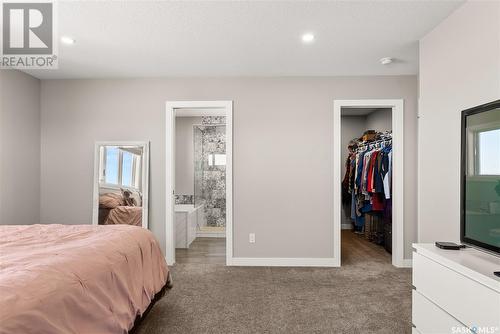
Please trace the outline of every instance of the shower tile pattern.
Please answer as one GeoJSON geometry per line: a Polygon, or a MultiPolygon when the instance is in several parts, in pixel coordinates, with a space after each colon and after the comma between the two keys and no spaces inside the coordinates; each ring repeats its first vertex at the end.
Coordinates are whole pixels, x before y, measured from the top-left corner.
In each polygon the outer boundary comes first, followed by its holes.
{"type": "Polygon", "coordinates": [[[224,116],[202,116],[202,124],[206,125],[215,124],[223,124],[223,126],[226,122],[226,117],[224,116]]]}
{"type": "Polygon", "coordinates": [[[175,204],[194,204],[194,195],[177,195],[176,193],[175,198],[175,204]]]}

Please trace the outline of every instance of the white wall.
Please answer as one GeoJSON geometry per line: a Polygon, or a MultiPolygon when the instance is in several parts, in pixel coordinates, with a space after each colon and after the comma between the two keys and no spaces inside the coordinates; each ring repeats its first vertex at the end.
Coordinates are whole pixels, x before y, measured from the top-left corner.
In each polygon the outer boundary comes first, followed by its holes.
{"type": "Polygon", "coordinates": [[[342,152],[341,156],[342,162],[341,177],[343,178],[346,172],[345,163],[349,152],[347,148],[350,141],[355,138],[359,138],[367,128],[366,127],[366,116],[341,116],[341,144],[342,152]]]}
{"type": "Polygon", "coordinates": [[[500,98],[500,2],[471,1],[463,5],[420,41],[420,112],[418,137],[419,145],[419,242],[431,242],[437,240],[459,240],[460,205],[459,201],[460,191],[459,169],[460,165],[460,122],[461,110],[492,101],[500,98]]]}
{"type": "Polygon", "coordinates": [[[0,70],[0,188],[0,224],[32,224],[39,223],[40,209],[40,81],[19,71],[11,70],[0,70]]]}
{"type": "Polygon", "coordinates": [[[262,78],[196,78],[109,80],[42,80],[42,189],[41,214],[43,222],[86,224],[91,223],[93,148],[95,140],[149,140],[151,145],[150,227],[164,248],[165,240],[165,100],[234,100],[234,106],[234,171],[234,255],[238,257],[333,257],[333,99],[405,99],[405,234],[406,256],[411,257],[411,245],[416,235],[416,134],[417,80],[415,76],[383,76],[378,77],[262,78]],[[256,244],[248,244],[248,235],[256,232],[256,244]]]}
{"type": "Polygon", "coordinates": [[[193,126],[195,124],[201,124],[201,117],[176,117],[175,122],[176,120],[175,128],[176,132],[175,141],[175,152],[176,156],[175,167],[175,193],[181,195],[194,195],[194,149],[193,126]]]}
{"type": "Polygon", "coordinates": [[[366,120],[366,125],[367,129],[374,130],[379,132],[388,131],[392,131],[392,109],[385,109],[381,108],[367,115],[366,120]]]}

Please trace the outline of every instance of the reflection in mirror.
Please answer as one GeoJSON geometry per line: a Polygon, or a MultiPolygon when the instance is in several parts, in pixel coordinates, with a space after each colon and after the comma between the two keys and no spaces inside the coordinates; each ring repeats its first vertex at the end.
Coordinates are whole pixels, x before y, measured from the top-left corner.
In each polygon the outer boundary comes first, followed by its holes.
{"type": "Polygon", "coordinates": [[[96,143],[94,193],[94,207],[93,224],[108,225],[123,224],[148,227],[148,178],[149,174],[148,157],[149,144],[145,142],[133,143],[125,142],[96,143]]]}

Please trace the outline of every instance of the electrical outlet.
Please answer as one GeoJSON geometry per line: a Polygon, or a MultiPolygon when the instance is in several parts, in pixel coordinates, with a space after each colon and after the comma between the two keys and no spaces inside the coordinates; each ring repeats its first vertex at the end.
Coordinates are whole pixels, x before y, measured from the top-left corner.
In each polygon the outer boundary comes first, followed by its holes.
{"type": "Polygon", "coordinates": [[[255,243],[255,233],[250,233],[249,236],[249,243],[255,243]]]}

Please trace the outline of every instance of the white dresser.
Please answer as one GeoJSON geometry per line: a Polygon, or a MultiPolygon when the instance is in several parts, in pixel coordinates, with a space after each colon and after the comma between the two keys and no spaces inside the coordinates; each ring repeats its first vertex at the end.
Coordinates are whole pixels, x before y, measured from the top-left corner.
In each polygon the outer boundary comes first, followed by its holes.
{"type": "Polygon", "coordinates": [[[493,271],[500,271],[500,257],[495,256],[469,247],[458,251],[438,249],[434,244],[413,244],[413,276],[412,313],[413,333],[424,334],[436,333],[440,334],[453,333],[471,333],[500,334],[500,277],[494,276],[493,271]]]}

